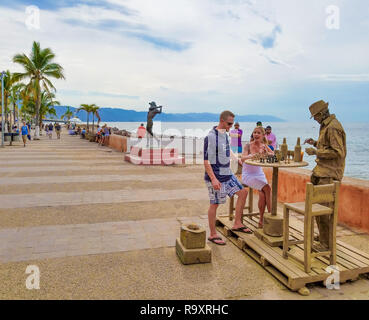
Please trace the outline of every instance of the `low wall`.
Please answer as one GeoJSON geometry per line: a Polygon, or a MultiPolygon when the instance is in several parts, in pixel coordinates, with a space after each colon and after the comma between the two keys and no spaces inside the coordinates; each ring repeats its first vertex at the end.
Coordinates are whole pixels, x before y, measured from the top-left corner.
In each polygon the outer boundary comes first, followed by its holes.
{"type": "Polygon", "coordinates": [[[111,148],[120,152],[127,152],[127,137],[113,134],[109,136],[109,141],[108,146],[111,148]]]}
{"type": "MultiPolygon", "coordinates": [[[[356,228],[369,233],[369,181],[359,179],[344,177],[340,188],[339,209],[338,218],[339,222],[348,226],[356,228]]],[[[310,180],[311,171],[304,169],[279,169],[278,188],[278,202],[298,202],[305,201],[306,183],[311,181],[310,180]]],[[[270,184],[272,180],[272,168],[265,168],[263,169],[270,184]]]]}

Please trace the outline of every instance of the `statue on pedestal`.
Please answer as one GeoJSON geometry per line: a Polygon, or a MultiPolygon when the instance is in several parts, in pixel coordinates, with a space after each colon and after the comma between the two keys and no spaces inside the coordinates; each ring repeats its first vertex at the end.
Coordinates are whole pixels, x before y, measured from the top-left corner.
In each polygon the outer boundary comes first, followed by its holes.
{"type": "Polygon", "coordinates": [[[155,138],[158,143],[159,143],[159,141],[154,135],[152,131],[153,123],[153,118],[158,114],[162,113],[162,106],[157,106],[155,102],[153,101],[148,104],[150,105],[149,110],[147,116],[147,123],[146,127],[147,135],[147,145],[149,142],[150,136],[148,135],[151,135],[151,137],[155,138]]]}

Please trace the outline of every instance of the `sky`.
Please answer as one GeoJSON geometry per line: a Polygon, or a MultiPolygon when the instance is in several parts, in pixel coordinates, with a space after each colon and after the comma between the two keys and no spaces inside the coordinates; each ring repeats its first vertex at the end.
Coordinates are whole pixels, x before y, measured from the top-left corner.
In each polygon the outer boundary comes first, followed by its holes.
{"type": "Polygon", "coordinates": [[[144,111],[148,109],[150,101],[155,101],[167,113],[206,112],[219,113],[227,108],[239,115],[256,114],[270,114],[289,121],[310,121],[308,107],[314,102],[321,99],[329,102],[330,111],[343,121],[369,121],[369,2],[365,0],[135,0],[34,0],[0,0],[0,69],[18,73],[22,68],[11,61],[17,52],[29,55],[33,41],[39,41],[42,48],[51,48],[56,55],[55,61],[63,66],[66,80],[52,80],[57,89],[56,95],[61,104],[76,107],[83,103],[94,103],[100,106],[144,111]]]}

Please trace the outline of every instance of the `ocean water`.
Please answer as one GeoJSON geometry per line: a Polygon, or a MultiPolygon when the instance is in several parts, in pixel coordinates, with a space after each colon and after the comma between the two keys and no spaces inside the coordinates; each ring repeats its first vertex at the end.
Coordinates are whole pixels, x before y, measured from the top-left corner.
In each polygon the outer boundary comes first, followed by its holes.
{"type": "MultiPolygon", "coordinates": [[[[369,123],[346,123],[341,121],[346,133],[347,154],[346,161],[345,176],[369,180],[369,132],[368,127],[369,123]]],[[[272,126],[272,132],[276,135],[278,143],[281,144],[285,136],[290,150],[292,150],[296,144],[297,138],[301,137],[301,144],[307,138],[317,139],[319,132],[319,124],[313,120],[310,122],[304,122],[298,123],[294,122],[268,123],[263,123],[264,127],[268,125],[272,126]]],[[[206,122],[193,123],[187,122],[154,122],[153,133],[159,135],[171,135],[203,138],[216,123],[206,122]]],[[[108,126],[115,127],[132,132],[136,131],[141,122],[108,122],[108,126]]],[[[240,122],[240,127],[243,131],[242,141],[249,141],[251,133],[255,126],[255,123],[244,122],[240,122]]],[[[312,169],[315,165],[315,156],[308,156],[305,152],[304,160],[308,162],[309,166],[304,168],[312,169]]],[[[311,145],[302,145],[302,151],[311,145]]]]}

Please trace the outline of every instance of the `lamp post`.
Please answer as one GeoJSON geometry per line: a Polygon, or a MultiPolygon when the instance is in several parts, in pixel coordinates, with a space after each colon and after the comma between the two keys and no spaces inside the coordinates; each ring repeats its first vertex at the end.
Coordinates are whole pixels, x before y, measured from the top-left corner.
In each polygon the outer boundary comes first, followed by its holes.
{"type": "Polygon", "coordinates": [[[2,91],[1,95],[2,101],[2,117],[1,138],[2,138],[1,142],[1,146],[3,149],[4,145],[4,133],[5,129],[4,116],[4,79],[6,76],[6,74],[4,70],[0,75],[1,81],[1,87],[2,91]]]}

